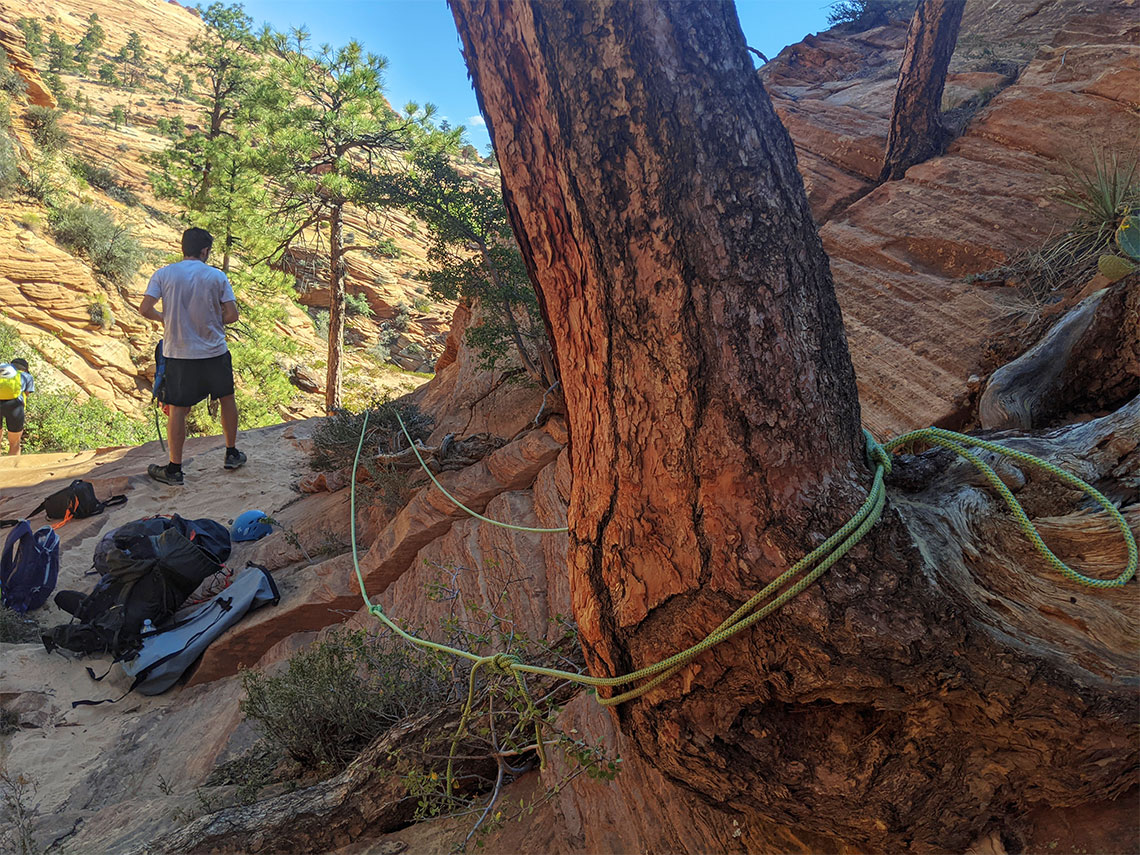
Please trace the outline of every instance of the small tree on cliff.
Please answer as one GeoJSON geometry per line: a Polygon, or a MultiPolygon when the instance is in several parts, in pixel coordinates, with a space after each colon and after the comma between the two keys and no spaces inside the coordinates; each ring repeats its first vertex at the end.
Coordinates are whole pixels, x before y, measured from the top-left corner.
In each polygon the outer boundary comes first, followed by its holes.
{"type": "MultiPolygon", "coordinates": [[[[569,583],[588,665],[594,674],[627,673],[701,640],[743,601],[850,520],[869,487],[855,378],[828,265],[797,170],[793,147],[758,79],[731,5],[702,2],[577,4],[450,0],[470,70],[500,163],[508,212],[546,317],[567,403],[571,456],[569,583]]],[[[619,723],[643,757],[705,801],[844,841],[856,850],[964,850],[981,834],[1037,803],[1072,805],[1117,795],[1136,785],[1137,644],[1128,613],[1136,596],[1122,589],[1082,599],[1082,620],[1122,628],[1109,639],[1073,632],[1073,616],[1051,617],[1070,592],[1061,577],[1033,578],[1021,562],[1023,546],[998,534],[988,495],[947,478],[928,500],[894,503],[850,555],[772,618],[708,651],[676,678],[616,710],[619,723]]],[[[1131,452],[1106,450],[1114,425],[1124,448],[1134,449],[1139,401],[1114,418],[1065,434],[1106,472],[1131,452]]],[[[928,487],[934,470],[914,466],[915,489],[928,487]]]]}
{"type": "Polygon", "coordinates": [[[38,20],[25,17],[17,20],[16,25],[24,34],[25,42],[29,55],[34,58],[38,58],[44,50],[42,24],[38,20]]]}
{"type": "Polygon", "coordinates": [[[500,190],[484,187],[457,172],[447,152],[424,146],[416,151],[408,170],[385,174],[367,184],[366,200],[375,204],[401,208],[427,223],[431,240],[428,259],[438,267],[422,272],[434,295],[445,299],[469,298],[478,301],[484,312],[482,320],[466,329],[467,342],[479,351],[484,368],[493,369],[512,350],[530,379],[547,389],[557,380],[537,299],[508,222],[500,190]]]}
{"type": "Polygon", "coordinates": [[[946,142],[946,132],[941,119],[941,103],[949,63],[957,42],[965,0],[920,0],[910,23],[893,106],[884,164],[879,181],[901,179],[909,167],[941,154],[946,142]]]}
{"type": "Polygon", "coordinates": [[[345,246],[344,215],[347,206],[361,197],[361,176],[389,166],[388,157],[409,146],[412,132],[427,114],[398,116],[384,98],[383,77],[386,60],[365,52],[356,41],[335,50],[326,44],[315,50],[309,48],[307,31],[296,30],[289,54],[273,64],[273,85],[261,87],[264,136],[256,151],[262,169],[273,181],[278,194],[270,216],[289,228],[277,247],[279,253],[304,240],[315,246],[317,254],[328,259],[329,319],[326,405],[329,410],[341,407],[343,339],[345,312],[345,252],[354,247],[345,246]]]}
{"type": "Polygon", "coordinates": [[[252,21],[239,6],[214,3],[200,12],[205,29],[188,43],[188,50],[174,57],[181,70],[179,80],[188,82],[187,70],[204,82],[205,92],[203,131],[178,136],[169,148],[150,159],[156,169],[150,177],[158,195],[181,202],[193,220],[218,236],[223,271],[229,271],[232,255],[239,244],[244,242],[248,257],[253,251],[253,232],[264,232],[263,217],[256,216],[257,207],[265,203],[265,185],[253,162],[252,135],[260,120],[252,90],[264,57],[250,30],[252,21]]]}
{"type": "Polygon", "coordinates": [[[47,50],[48,58],[48,72],[64,72],[69,71],[75,67],[74,57],[75,48],[63,40],[59,33],[53,32],[49,35],[47,50]]]}

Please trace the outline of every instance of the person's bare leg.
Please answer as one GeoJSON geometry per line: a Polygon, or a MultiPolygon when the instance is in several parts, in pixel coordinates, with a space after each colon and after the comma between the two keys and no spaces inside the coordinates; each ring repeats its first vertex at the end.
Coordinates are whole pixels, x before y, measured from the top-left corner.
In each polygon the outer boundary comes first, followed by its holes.
{"type": "Polygon", "coordinates": [[[229,395],[220,399],[220,414],[224,437],[227,448],[232,448],[236,446],[236,437],[238,429],[238,412],[234,395],[229,395]]]}
{"type": "Polygon", "coordinates": [[[169,458],[171,463],[181,465],[184,445],[186,437],[186,429],[187,419],[190,408],[186,407],[170,406],[167,421],[167,438],[169,450],[169,458]]]}
{"type": "Polygon", "coordinates": [[[8,439],[9,447],[8,454],[11,456],[18,456],[21,452],[22,431],[17,432],[9,431],[8,434],[8,439]]]}

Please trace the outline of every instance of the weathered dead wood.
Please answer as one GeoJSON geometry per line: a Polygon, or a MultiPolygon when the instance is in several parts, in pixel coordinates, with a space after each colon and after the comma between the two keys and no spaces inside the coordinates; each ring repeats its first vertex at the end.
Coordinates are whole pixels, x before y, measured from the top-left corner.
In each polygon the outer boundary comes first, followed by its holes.
{"type": "MultiPolygon", "coordinates": [[[[488,433],[480,433],[456,440],[453,434],[446,435],[438,446],[427,446],[417,442],[416,448],[433,473],[463,469],[479,461],[492,452],[506,444],[506,440],[488,433]]],[[[416,469],[421,467],[414,450],[407,448],[397,452],[377,454],[375,459],[379,463],[392,466],[398,469],[416,469]]]]}
{"type": "Polygon", "coordinates": [[[1030,429],[1044,426],[1061,416],[1114,408],[1140,390],[1140,277],[1134,276],[1089,296],[1064,316],[1032,349],[993,373],[979,401],[978,416],[984,429],[1030,429]]]}
{"type": "MultiPolygon", "coordinates": [[[[248,805],[225,808],[196,819],[179,830],[154,842],[144,850],[145,855],[228,853],[324,852],[347,844],[365,833],[376,835],[402,827],[412,820],[418,796],[410,795],[403,773],[406,760],[419,756],[427,740],[447,751],[447,742],[460,721],[457,710],[451,707],[438,713],[409,720],[389,731],[363,752],[344,772],[321,783],[248,805]]],[[[497,764],[490,756],[474,759],[465,755],[456,762],[456,779],[462,784],[473,779],[494,780],[497,764]]],[[[436,759],[422,765],[442,773],[446,762],[436,759]]]]}

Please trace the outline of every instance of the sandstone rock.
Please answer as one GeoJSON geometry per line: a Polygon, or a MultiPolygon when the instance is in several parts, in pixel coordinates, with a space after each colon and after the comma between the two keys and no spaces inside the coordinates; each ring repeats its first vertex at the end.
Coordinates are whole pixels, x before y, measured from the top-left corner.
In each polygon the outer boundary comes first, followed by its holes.
{"type": "Polygon", "coordinates": [[[32,58],[28,53],[24,36],[14,22],[21,16],[11,14],[13,10],[0,10],[0,47],[6,52],[9,67],[21,77],[27,86],[27,97],[30,104],[46,107],[55,107],[57,103],[55,97],[42,81],[32,58]]]}

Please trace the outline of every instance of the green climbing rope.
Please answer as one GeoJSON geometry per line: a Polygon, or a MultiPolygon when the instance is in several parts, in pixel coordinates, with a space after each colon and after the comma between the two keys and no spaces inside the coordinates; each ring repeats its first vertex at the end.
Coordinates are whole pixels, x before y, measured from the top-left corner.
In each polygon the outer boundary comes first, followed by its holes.
{"type": "MultiPolygon", "coordinates": [[[[433,483],[452,503],[472,516],[490,524],[513,530],[534,533],[559,533],[568,532],[568,527],[546,528],[521,526],[494,520],[483,515],[469,508],[463,504],[445,488],[431,471],[422,457],[419,450],[403,422],[398,412],[394,411],[397,419],[418,461],[433,483]]],[[[364,421],[367,422],[367,413],[364,421]]]]}
{"type": "MultiPolygon", "coordinates": [[[[875,468],[871,488],[864,503],[840,529],[748,600],[701,641],[658,662],[621,676],[600,677],[526,664],[514,655],[502,654],[483,656],[413,636],[394,623],[368,596],[358,558],[355,525],[355,476],[368,420],[366,412],[354,464],[350,502],[353,563],[367,611],[412,644],[472,661],[467,699],[452,747],[451,758],[469,721],[474,701],[477,672],[482,668],[514,676],[534,721],[540,756],[544,762],[537,714],[523,679],[523,673],[552,677],[595,688],[616,688],[636,684],[625,691],[597,701],[606,707],[637,698],[670,677],[694,658],[763,619],[803,591],[847,553],[880,518],[885,502],[884,477],[891,472],[891,451],[911,444],[922,443],[946,448],[974,465],[1005,501],[1023,531],[1049,564],[1064,576],[1080,584],[1098,588],[1120,587],[1134,576],[1137,566],[1137,544],[1123,516],[1105,496],[1082,480],[1052,464],[1015,449],[938,428],[917,430],[880,444],[864,429],[867,457],[875,468]],[[1012,493],[990,465],[969,449],[973,448],[996,453],[1050,473],[1087,494],[1106,511],[1122,532],[1129,555],[1124,570],[1114,579],[1092,579],[1067,566],[1048,548],[1012,493]]],[[[483,521],[509,529],[536,532],[560,532],[568,529],[540,529],[517,526],[492,520],[467,508],[445,490],[425,464],[401,419],[400,424],[422,466],[435,484],[454,504],[483,521]]],[[[448,790],[452,786],[452,764],[448,759],[448,790]]]]}

